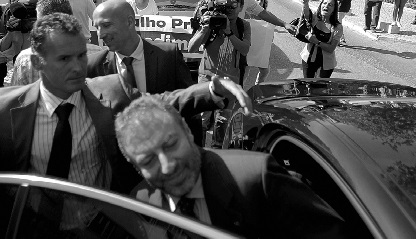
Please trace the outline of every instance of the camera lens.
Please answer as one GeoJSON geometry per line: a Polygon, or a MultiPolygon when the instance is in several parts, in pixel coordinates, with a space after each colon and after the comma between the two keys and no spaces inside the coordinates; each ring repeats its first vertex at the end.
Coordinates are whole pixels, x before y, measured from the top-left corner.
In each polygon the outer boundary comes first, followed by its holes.
{"type": "Polygon", "coordinates": [[[23,3],[17,2],[15,2],[11,4],[9,8],[12,14],[15,18],[21,19],[25,19],[27,16],[27,10],[23,3]]]}

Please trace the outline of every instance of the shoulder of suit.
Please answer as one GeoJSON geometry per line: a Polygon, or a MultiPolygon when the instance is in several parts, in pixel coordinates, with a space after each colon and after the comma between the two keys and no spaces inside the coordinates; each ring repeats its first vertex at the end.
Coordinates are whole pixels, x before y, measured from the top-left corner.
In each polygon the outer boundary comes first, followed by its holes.
{"type": "MultiPolygon", "coordinates": [[[[172,50],[176,49],[177,44],[175,43],[166,42],[156,41],[143,40],[143,41],[148,43],[149,45],[155,47],[153,48],[158,48],[165,51],[166,50],[172,50]]],[[[147,44],[144,44],[144,48],[145,46],[147,44]]]]}
{"type": "Polygon", "coordinates": [[[12,86],[4,87],[0,88],[0,103],[3,107],[4,106],[14,101],[24,94],[26,92],[34,87],[38,87],[38,85],[40,81],[39,80],[35,82],[27,85],[16,86],[12,86]]]}
{"type": "Polygon", "coordinates": [[[99,51],[98,51],[88,55],[88,58],[89,62],[92,61],[98,61],[102,60],[106,58],[110,51],[108,49],[104,49],[99,51]]]}
{"type": "Polygon", "coordinates": [[[120,82],[120,76],[117,74],[110,74],[112,75],[101,76],[93,78],[88,78],[86,79],[86,83],[91,92],[98,98],[99,98],[100,94],[110,95],[114,95],[110,93],[118,94],[117,93],[118,90],[122,90],[120,82]]]}

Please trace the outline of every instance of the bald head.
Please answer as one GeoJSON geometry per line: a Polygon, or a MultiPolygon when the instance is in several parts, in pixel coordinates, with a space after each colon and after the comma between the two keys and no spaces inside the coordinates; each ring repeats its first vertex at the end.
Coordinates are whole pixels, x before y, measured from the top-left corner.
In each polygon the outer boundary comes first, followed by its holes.
{"type": "Polygon", "coordinates": [[[94,11],[93,18],[94,25],[97,29],[98,36],[101,38],[111,51],[115,51],[121,54],[128,56],[132,54],[137,47],[140,41],[140,39],[136,31],[135,20],[135,14],[133,9],[129,3],[124,0],[108,0],[98,5],[94,11]]]}
{"type": "Polygon", "coordinates": [[[124,16],[135,15],[134,10],[128,2],[124,0],[108,0],[98,5],[95,10],[94,13],[108,11],[121,17],[124,16]]]}

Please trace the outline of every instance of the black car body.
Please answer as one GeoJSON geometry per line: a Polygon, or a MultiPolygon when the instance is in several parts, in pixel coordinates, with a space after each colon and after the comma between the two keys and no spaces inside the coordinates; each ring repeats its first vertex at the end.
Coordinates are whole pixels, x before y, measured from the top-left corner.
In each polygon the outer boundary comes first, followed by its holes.
{"type": "Polygon", "coordinates": [[[248,117],[243,115],[241,107],[237,104],[233,109],[232,117],[229,122],[223,148],[233,148],[269,152],[283,165],[311,186],[315,191],[341,214],[347,222],[355,238],[415,238],[416,234],[416,89],[406,86],[376,82],[340,79],[301,79],[257,85],[247,91],[253,102],[254,114],[248,117]]]}

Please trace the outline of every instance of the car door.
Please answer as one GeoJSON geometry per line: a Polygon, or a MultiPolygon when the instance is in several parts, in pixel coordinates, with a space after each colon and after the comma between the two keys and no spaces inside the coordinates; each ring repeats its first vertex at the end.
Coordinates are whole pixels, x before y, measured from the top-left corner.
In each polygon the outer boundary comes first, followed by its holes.
{"type": "Polygon", "coordinates": [[[36,176],[22,175],[8,175],[0,174],[0,201],[2,205],[0,227],[1,238],[77,238],[95,239],[97,238],[120,239],[134,238],[138,239],[151,238],[183,238],[199,236],[210,238],[238,238],[232,235],[197,222],[163,210],[127,197],[97,189],[63,181],[36,176]]]}

